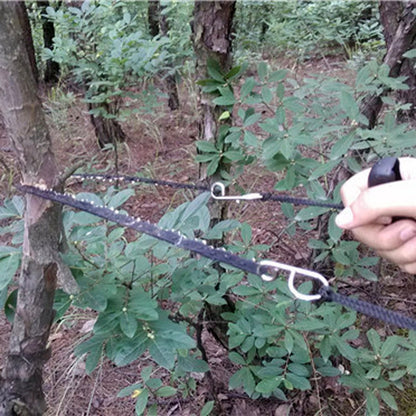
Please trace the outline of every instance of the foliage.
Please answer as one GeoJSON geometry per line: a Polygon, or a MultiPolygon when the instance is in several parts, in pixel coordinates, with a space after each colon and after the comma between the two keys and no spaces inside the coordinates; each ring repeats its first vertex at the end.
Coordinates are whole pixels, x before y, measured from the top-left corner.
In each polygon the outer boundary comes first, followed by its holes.
{"type": "Polygon", "coordinates": [[[54,37],[54,50],[44,49],[44,59],[53,59],[72,73],[78,83],[86,86],[86,98],[89,103],[99,106],[93,110],[95,115],[110,118],[124,119],[132,113],[142,111],[136,108],[131,109],[131,103],[140,99],[147,103],[147,111],[151,111],[157,104],[158,92],[150,85],[147,91],[135,92],[138,81],[148,80],[157,75],[162,76],[174,72],[179,60],[185,56],[173,47],[174,40],[164,37],[150,38],[143,24],[143,3],[136,3],[106,0],[101,2],[84,2],[80,8],[62,6],[56,10],[51,7],[47,8],[48,18],[54,22],[58,34],[54,37]],[[123,97],[124,108],[120,108],[123,97]]]}
{"type": "MultiPolygon", "coordinates": [[[[387,87],[393,90],[407,89],[403,78],[389,78],[387,67],[372,61],[358,72],[355,89],[330,78],[311,76],[304,79],[302,85],[293,79],[288,78],[286,70],[270,70],[266,63],[259,63],[256,76],[243,77],[243,67],[236,67],[223,76],[217,66],[210,62],[208,72],[212,78],[199,82],[204,91],[215,95],[214,104],[228,106],[228,110],[220,117],[223,121],[216,144],[203,142],[196,143],[200,153],[195,159],[199,162],[208,163],[208,173],[220,175],[227,182],[232,183],[242,172],[246,163],[262,162],[269,171],[277,172],[275,190],[284,191],[302,187],[309,198],[331,201],[340,185],[333,182],[340,170],[357,171],[362,168],[353,156],[356,151],[364,152],[367,162],[387,155],[414,154],[414,133],[408,124],[396,124],[395,113],[408,105],[399,106],[389,97],[383,98],[386,105],[383,122],[371,130],[365,128],[367,121],[359,109],[360,99],[370,93],[378,93],[387,87]],[[217,167],[222,159],[232,161],[236,168],[233,176],[217,167]],[[227,124],[230,113],[237,114],[234,125],[227,124]],[[311,152],[316,152],[316,157],[311,157],[311,152]]],[[[335,214],[329,208],[308,207],[296,212],[291,205],[283,204],[282,208],[289,221],[288,233],[293,236],[299,228],[306,233],[316,228],[311,220],[327,213],[329,217],[328,224],[328,233],[325,240],[310,239],[309,247],[320,252],[314,262],[321,262],[329,255],[339,276],[345,277],[357,274],[374,281],[376,277],[367,266],[375,265],[376,258],[359,258],[358,243],[341,240],[341,231],[334,223],[335,214]]]]}
{"type": "MultiPolygon", "coordinates": [[[[276,191],[286,191],[301,187],[309,198],[316,200],[339,201],[337,191],[342,183],[336,183],[340,171],[355,172],[363,168],[354,156],[360,154],[364,163],[388,155],[414,155],[415,134],[409,125],[396,123],[396,112],[403,107],[389,97],[384,97],[384,120],[371,130],[366,127],[367,121],[359,109],[361,99],[368,94],[379,93],[385,89],[398,90],[408,89],[403,78],[390,78],[387,67],[371,61],[358,72],[355,86],[351,87],[328,77],[312,76],[305,77],[302,83],[290,78],[286,69],[271,70],[265,62],[258,63],[256,74],[244,77],[244,68],[237,66],[224,75],[215,63],[209,62],[208,74],[212,77],[199,82],[203,90],[214,95],[214,103],[228,108],[220,117],[222,124],[217,143],[197,142],[200,154],[195,157],[198,162],[209,163],[209,172],[220,176],[228,183],[233,183],[248,163],[263,163],[268,170],[276,173],[276,191]],[[230,159],[235,165],[234,176],[221,170],[221,159],[230,159]],[[230,125],[230,114],[236,115],[230,125]]],[[[291,309],[286,286],[280,282],[263,287],[255,278],[248,277],[249,286],[238,286],[231,291],[242,296],[241,304],[237,301],[237,312],[223,316],[229,321],[229,337],[230,359],[243,367],[230,379],[230,387],[235,388],[242,386],[251,397],[274,395],[282,399],[292,389],[311,389],[309,378],[318,374],[336,376],[338,369],[331,367],[331,357],[340,355],[350,362],[350,369],[339,379],[347,386],[365,391],[368,414],[379,414],[379,400],[394,410],[397,406],[389,391],[392,386],[401,387],[402,377],[394,378],[399,374],[415,375],[410,362],[416,358],[416,349],[400,337],[388,338],[383,342],[373,329],[366,334],[371,348],[355,350],[349,344],[360,335],[355,327],[356,316],[325,305],[314,310],[302,304],[291,309]],[[310,351],[319,350],[318,357],[311,357],[310,351]],[[275,291],[273,296],[264,298],[268,290],[275,291]],[[314,332],[305,337],[302,331],[308,329],[314,332]]],[[[375,257],[362,256],[358,242],[343,240],[334,220],[336,214],[327,208],[309,207],[296,211],[290,204],[282,204],[282,210],[290,222],[286,230],[292,237],[300,232],[316,236],[316,224],[326,219],[326,232],[309,239],[309,247],[316,251],[315,262],[318,269],[329,259],[336,276],[343,278],[358,275],[370,280],[378,279],[371,269],[379,260],[375,257]]]]}
{"type": "Polygon", "coordinates": [[[367,48],[371,45],[378,49],[382,43],[382,30],[378,17],[377,4],[373,2],[363,2],[338,0],[324,1],[315,1],[301,0],[297,1],[276,2],[254,1],[237,3],[236,19],[236,47],[238,56],[253,52],[259,51],[259,44],[263,49],[270,50],[285,51],[297,57],[306,57],[322,53],[329,48],[341,47],[348,52],[353,45],[357,44],[367,48]]]}
{"type": "MultiPolygon", "coordinates": [[[[57,291],[56,306],[59,320],[70,305],[96,310],[97,318],[93,330],[75,350],[76,355],[85,355],[86,372],[92,372],[104,354],[119,367],[145,357],[147,366],[143,367],[136,383],[121,390],[119,397],[129,395],[136,399],[136,415],[143,414],[146,409],[152,414],[157,414],[156,404],[148,404],[149,400],[180,395],[186,397],[196,389],[196,382],[192,374],[209,370],[198,349],[196,328],[200,312],[206,304],[223,305],[226,292],[236,299],[235,311],[223,313],[222,317],[228,324],[229,359],[241,368],[228,380],[231,389],[242,388],[252,398],[273,396],[286,401],[295,390],[311,390],[311,379],[318,377],[335,377],[352,389],[366,390],[368,414],[377,414],[378,398],[394,410],[397,406],[390,392],[392,387],[402,388],[403,379],[416,376],[416,335],[410,331],[408,338],[393,336],[382,339],[373,329],[367,332],[368,346],[354,349],[350,343],[359,340],[356,312],[347,312],[335,304],[327,303],[317,306],[307,302],[293,302],[284,276],[266,284],[259,276],[247,275],[223,264],[225,271],[221,276],[210,260],[191,256],[188,252],[146,236],[140,236],[135,240],[127,240],[124,228],[103,221],[88,213],[65,210],[63,220],[71,250],[63,256],[79,283],[80,291],[76,296],[57,291]],[[167,377],[159,371],[163,367],[171,375],[167,377]],[[337,365],[341,360],[348,370],[337,365]]],[[[232,220],[223,221],[209,230],[210,216],[206,205],[210,194],[205,193],[162,216],[159,227],[179,230],[191,239],[196,232],[206,238],[222,238],[224,232],[232,232],[228,249],[247,258],[258,257],[269,246],[253,246],[251,226],[232,220]]],[[[134,194],[132,189],[117,191],[112,187],[103,195],[80,193],[77,197],[117,209],[134,194]]],[[[22,208],[15,212],[10,201],[1,210],[7,218],[19,218],[6,229],[18,231],[22,208]]],[[[207,402],[200,414],[209,414],[214,403],[207,402]]],[[[305,282],[299,289],[306,292],[311,291],[311,282],[305,282]]],[[[22,206],[22,198],[14,197],[15,205],[22,206]]],[[[21,240],[21,231],[16,233],[15,243],[21,240]]]]}
{"type": "MultiPolygon", "coordinates": [[[[135,384],[128,386],[118,394],[136,398],[136,414],[157,414],[157,407],[151,400],[167,397],[191,395],[197,386],[193,373],[206,373],[210,367],[202,358],[198,336],[199,317],[206,305],[223,306],[226,294],[235,298],[235,309],[222,315],[227,327],[229,358],[239,368],[229,381],[230,389],[242,388],[251,398],[272,397],[287,401],[296,391],[312,390],[311,382],[319,377],[336,377],[344,386],[365,393],[368,415],[380,414],[380,405],[398,410],[392,391],[416,381],[416,336],[414,332],[382,337],[372,329],[360,334],[361,322],[356,314],[329,303],[318,305],[293,300],[283,276],[268,284],[252,274],[248,276],[225,265],[222,275],[209,259],[196,258],[189,253],[146,236],[127,237],[124,228],[102,221],[87,213],[65,210],[63,220],[71,250],[63,255],[80,286],[80,294],[70,296],[58,290],[56,297],[57,320],[61,318],[69,306],[95,310],[97,317],[93,330],[76,349],[76,354],[85,357],[87,372],[93,372],[103,354],[120,367],[136,360],[147,360],[135,384]]],[[[402,79],[388,77],[388,68],[371,61],[360,70],[354,87],[330,78],[308,75],[301,81],[290,78],[288,70],[271,68],[261,61],[251,75],[246,75],[246,63],[224,74],[214,61],[208,63],[209,79],[198,81],[204,92],[214,94],[214,104],[226,108],[220,117],[221,126],[215,143],[198,142],[197,162],[208,164],[208,174],[221,176],[227,184],[234,183],[249,164],[262,164],[275,175],[277,191],[290,191],[300,187],[309,198],[338,202],[338,175],[341,171],[356,172],[365,164],[385,155],[414,154],[414,134],[407,124],[396,124],[396,111],[407,108],[388,97],[383,97],[385,108],[382,121],[372,131],[366,128],[367,120],[360,114],[359,105],[366,93],[377,93],[386,87],[395,91],[407,88],[402,79]],[[234,167],[231,171],[220,169],[225,165],[234,167]]],[[[146,33],[143,4],[106,0],[101,2],[84,2],[81,8],[48,8],[48,15],[58,27],[54,50],[44,53],[70,69],[77,80],[88,87],[88,102],[124,104],[139,97],[131,88],[137,81],[167,74],[189,55],[188,24],[190,6],[182,10],[174,2],[167,4],[165,11],[174,27],[167,37],[150,38],[146,33]]],[[[237,39],[240,50],[254,48],[262,36],[268,45],[308,52],[319,43],[324,47],[380,39],[380,27],[375,23],[373,9],[369,18],[361,18],[369,5],[362,2],[300,2],[268,4],[265,13],[254,2],[237,10],[237,39]],[[258,22],[265,24],[257,32],[251,30],[258,22]]],[[[377,278],[371,269],[378,259],[364,255],[355,242],[343,240],[334,222],[335,213],[328,209],[311,207],[298,210],[288,204],[281,205],[288,222],[286,232],[293,236],[304,233],[314,251],[316,267],[334,267],[336,280],[358,275],[370,280],[377,278]],[[316,238],[317,224],[325,223],[324,232],[316,238]]],[[[233,220],[224,221],[209,229],[208,194],[202,194],[163,216],[159,223],[162,228],[177,229],[190,238],[220,239],[227,233],[227,249],[247,258],[262,257],[269,247],[254,245],[250,225],[233,220]]],[[[8,223],[0,229],[1,234],[12,233],[11,245],[0,247],[0,302],[12,311],[16,293],[9,290],[21,257],[23,198],[15,197],[0,208],[0,218],[8,223]]],[[[81,193],[78,197],[116,208],[122,206],[134,193],[130,188],[120,191],[112,187],[104,194],[81,193]]],[[[108,117],[128,116],[130,110],[115,114],[106,113],[102,108],[97,112],[108,117]]],[[[209,415],[215,404],[208,400],[200,414],[209,415]]],[[[298,289],[307,292],[312,289],[309,281],[298,289]]]]}

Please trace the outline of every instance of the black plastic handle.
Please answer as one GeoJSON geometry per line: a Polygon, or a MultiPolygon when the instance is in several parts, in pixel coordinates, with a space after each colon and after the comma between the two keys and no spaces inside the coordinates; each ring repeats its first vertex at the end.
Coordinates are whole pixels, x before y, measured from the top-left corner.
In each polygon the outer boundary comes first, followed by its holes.
{"type": "MultiPolygon", "coordinates": [[[[394,157],[385,157],[387,158],[380,159],[371,169],[368,179],[368,186],[371,187],[391,182],[402,180],[400,172],[400,163],[398,158],[394,157]]],[[[410,219],[405,217],[393,217],[392,222],[404,219],[410,219]]]]}
{"type": "Polygon", "coordinates": [[[394,157],[387,157],[379,160],[372,168],[368,178],[368,186],[371,187],[395,181],[401,180],[402,178],[400,172],[400,163],[398,158],[394,157]]]}

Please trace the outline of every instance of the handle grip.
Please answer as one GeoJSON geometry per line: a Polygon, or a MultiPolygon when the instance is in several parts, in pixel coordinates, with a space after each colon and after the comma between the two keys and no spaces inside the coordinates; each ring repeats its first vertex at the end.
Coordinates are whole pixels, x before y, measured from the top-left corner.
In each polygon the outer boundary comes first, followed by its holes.
{"type": "MultiPolygon", "coordinates": [[[[371,168],[368,179],[368,186],[371,187],[391,182],[402,180],[400,172],[400,163],[398,158],[394,157],[388,157],[381,159],[371,168]]],[[[392,222],[404,219],[410,219],[405,217],[393,217],[392,222]]]]}
{"type": "Polygon", "coordinates": [[[368,178],[368,186],[371,187],[395,181],[401,180],[402,178],[400,172],[400,163],[398,158],[394,157],[387,157],[379,160],[372,168],[368,178]]]}

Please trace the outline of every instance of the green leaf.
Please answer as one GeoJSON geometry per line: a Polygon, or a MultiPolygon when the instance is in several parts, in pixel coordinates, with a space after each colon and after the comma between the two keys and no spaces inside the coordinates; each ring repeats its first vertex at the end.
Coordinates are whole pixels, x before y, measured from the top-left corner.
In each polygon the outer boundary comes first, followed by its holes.
{"type": "Polygon", "coordinates": [[[215,60],[211,58],[210,57],[207,61],[207,71],[209,76],[215,80],[222,83],[225,83],[225,79],[222,73],[221,67],[219,63],[215,60]]]}
{"type": "Polygon", "coordinates": [[[136,383],[122,389],[117,393],[117,397],[121,398],[125,397],[130,396],[134,393],[135,390],[139,390],[143,387],[142,386],[140,383],[136,383]]]}
{"type": "Polygon", "coordinates": [[[378,400],[375,394],[371,391],[366,391],[364,392],[366,399],[366,407],[367,415],[370,416],[378,416],[380,411],[380,408],[378,400]]]}
{"type": "Polygon", "coordinates": [[[288,368],[289,371],[298,376],[307,377],[309,377],[310,373],[309,369],[304,365],[296,363],[290,363],[287,368],[288,368]]]}
{"type": "Polygon", "coordinates": [[[177,389],[173,387],[169,386],[164,386],[160,388],[155,392],[155,393],[157,397],[170,397],[176,394],[177,393],[177,389]]]}
{"type": "Polygon", "coordinates": [[[269,379],[265,379],[261,381],[256,385],[255,390],[260,393],[265,394],[269,394],[273,392],[282,382],[282,377],[276,377],[269,379]]]}
{"type": "Polygon", "coordinates": [[[205,403],[205,404],[201,410],[200,415],[201,416],[206,416],[210,415],[214,407],[215,402],[212,400],[205,403]]]}
{"type": "Polygon", "coordinates": [[[382,358],[386,358],[390,355],[395,351],[397,350],[397,346],[400,339],[401,338],[399,338],[395,336],[389,336],[385,341],[382,346],[381,351],[381,356],[382,358]]]}
{"type": "Polygon", "coordinates": [[[256,82],[253,77],[250,77],[246,79],[240,91],[240,97],[242,100],[251,93],[256,84],[256,82]]]}
{"type": "Polygon", "coordinates": [[[137,416],[141,416],[144,412],[146,409],[149,397],[149,391],[146,389],[144,389],[140,394],[138,397],[137,402],[136,400],[135,411],[137,416]]]}
{"type": "Polygon", "coordinates": [[[306,207],[299,211],[296,215],[294,219],[297,221],[308,221],[312,219],[329,211],[329,208],[321,207],[306,207]]]}
{"type": "Polygon", "coordinates": [[[349,344],[344,341],[338,336],[333,336],[332,342],[336,347],[341,354],[343,356],[348,359],[348,360],[353,361],[355,360],[357,355],[357,351],[350,346],[349,344]]]}
{"type": "Polygon", "coordinates": [[[255,123],[261,118],[261,114],[259,113],[255,113],[251,115],[244,120],[243,127],[247,127],[250,126],[255,123]]]}
{"type": "Polygon", "coordinates": [[[266,78],[268,71],[268,66],[266,62],[262,61],[260,62],[259,63],[257,69],[258,75],[261,81],[264,82],[266,78]]]}
{"type": "Polygon", "coordinates": [[[145,352],[150,340],[145,332],[141,330],[133,339],[125,338],[124,342],[120,343],[115,354],[113,358],[114,363],[118,366],[122,366],[127,365],[134,361],[141,355],[145,352]]]}
{"type": "Polygon", "coordinates": [[[291,385],[295,388],[303,391],[312,389],[309,381],[306,377],[302,377],[289,372],[286,376],[286,381],[290,382],[291,385]]]}
{"type": "Polygon", "coordinates": [[[215,156],[208,165],[207,168],[207,175],[210,176],[214,175],[217,172],[220,160],[221,159],[220,156],[215,156]]]}
{"type": "Polygon", "coordinates": [[[120,327],[123,332],[128,338],[132,338],[135,334],[138,326],[138,322],[135,316],[127,312],[123,312],[120,317],[120,327]]]}
{"type": "Polygon", "coordinates": [[[396,401],[392,394],[385,390],[380,389],[379,392],[381,399],[392,409],[396,411],[398,411],[398,406],[396,401]]]}
{"type": "Polygon", "coordinates": [[[235,97],[230,95],[225,95],[227,96],[221,96],[214,99],[213,102],[215,105],[222,106],[231,106],[235,104],[235,97]]]}
{"type": "Polygon", "coordinates": [[[366,333],[369,342],[371,345],[374,351],[374,352],[378,353],[380,351],[381,343],[380,335],[377,332],[377,331],[372,328],[366,333]]]}
{"type": "Polygon", "coordinates": [[[267,104],[271,102],[273,98],[273,94],[269,87],[263,86],[265,87],[262,87],[261,93],[263,101],[267,104]]]}
{"type": "Polygon", "coordinates": [[[239,286],[238,286],[232,289],[233,293],[240,296],[248,296],[257,295],[262,292],[258,289],[254,287],[243,285],[239,286]]]}
{"type": "Polygon", "coordinates": [[[196,144],[198,150],[202,152],[211,153],[219,153],[218,149],[216,148],[214,143],[213,142],[205,141],[197,141],[196,144]]]}
{"type": "Polygon", "coordinates": [[[242,70],[242,68],[241,64],[230,69],[230,71],[225,75],[225,79],[230,80],[234,78],[238,75],[239,75],[242,70]]]}
{"type": "Polygon", "coordinates": [[[204,238],[209,239],[217,239],[222,238],[223,234],[237,228],[239,226],[239,222],[236,220],[225,220],[218,223],[210,230],[206,233],[205,232],[204,238]]]}
{"type": "Polygon", "coordinates": [[[330,172],[339,164],[339,160],[331,160],[321,164],[316,168],[312,171],[308,179],[310,181],[314,181],[325,175],[330,172]]]}
{"type": "Polygon", "coordinates": [[[284,69],[279,69],[281,70],[277,70],[271,73],[269,77],[269,81],[274,82],[278,82],[282,81],[286,77],[288,70],[284,69]]]}
{"type": "Polygon", "coordinates": [[[284,341],[284,345],[289,354],[291,354],[293,350],[294,344],[294,340],[290,332],[286,331],[285,330],[284,341]]]}
{"type": "Polygon", "coordinates": [[[204,361],[201,359],[196,358],[192,356],[182,357],[183,356],[178,356],[178,366],[182,369],[187,372],[194,372],[203,373],[209,371],[210,369],[209,365],[204,361]]]}
{"type": "Polygon", "coordinates": [[[230,112],[228,111],[224,111],[220,116],[218,119],[220,121],[229,119],[231,116],[230,112]]]}
{"type": "Polygon", "coordinates": [[[375,365],[365,374],[366,379],[374,379],[376,380],[380,378],[382,368],[380,366],[376,365],[375,365]]]}
{"type": "Polygon", "coordinates": [[[14,253],[12,253],[6,257],[0,258],[0,291],[6,288],[12,280],[18,269],[20,265],[21,255],[20,250],[13,249],[14,253]]]}
{"type": "Polygon", "coordinates": [[[108,206],[113,208],[117,208],[126,202],[131,196],[135,194],[135,191],[132,189],[125,189],[119,192],[118,192],[113,196],[111,198],[108,203],[108,206]]]}
{"type": "Polygon", "coordinates": [[[244,143],[248,146],[257,147],[258,145],[258,140],[256,136],[256,135],[251,132],[246,130],[245,132],[244,130],[244,143]]]}
{"type": "Polygon", "coordinates": [[[149,351],[152,357],[156,362],[158,364],[163,367],[167,369],[172,369],[174,365],[175,361],[176,352],[169,341],[159,337],[156,335],[155,339],[150,340],[149,351]]]}
{"type": "Polygon", "coordinates": [[[332,160],[337,160],[339,164],[339,159],[341,159],[345,157],[350,149],[355,139],[354,134],[353,136],[352,134],[338,139],[332,147],[330,154],[331,161],[332,160]]]}
{"type": "Polygon", "coordinates": [[[331,240],[335,243],[337,243],[340,239],[343,233],[343,230],[336,225],[335,220],[335,219],[337,215],[336,213],[333,213],[330,217],[328,224],[328,233],[331,240]]]}
{"type": "Polygon", "coordinates": [[[233,351],[229,353],[229,359],[233,362],[240,365],[245,365],[246,363],[245,359],[239,354],[233,351]]]}
{"type": "Polygon", "coordinates": [[[416,49],[411,49],[409,50],[402,55],[403,57],[411,59],[416,58],[416,49]]]}
{"type": "Polygon", "coordinates": [[[352,94],[349,93],[345,91],[341,91],[341,97],[340,101],[341,107],[345,112],[350,119],[356,119],[359,114],[359,108],[352,94]]]}
{"type": "Polygon", "coordinates": [[[231,151],[224,152],[223,157],[224,157],[234,162],[243,160],[245,158],[244,154],[240,151],[236,150],[229,150],[231,151]]]}

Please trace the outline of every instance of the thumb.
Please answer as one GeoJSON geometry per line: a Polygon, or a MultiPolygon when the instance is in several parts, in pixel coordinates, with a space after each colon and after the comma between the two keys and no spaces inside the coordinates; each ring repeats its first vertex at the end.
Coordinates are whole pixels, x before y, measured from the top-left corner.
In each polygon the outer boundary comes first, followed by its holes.
{"type": "Polygon", "coordinates": [[[386,217],[403,216],[403,217],[416,218],[416,179],[388,183],[363,190],[359,194],[336,218],[336,224],[341,228],[348,229],[352,229],[369,223],[382,222],[386,223],[386,217]]]}

